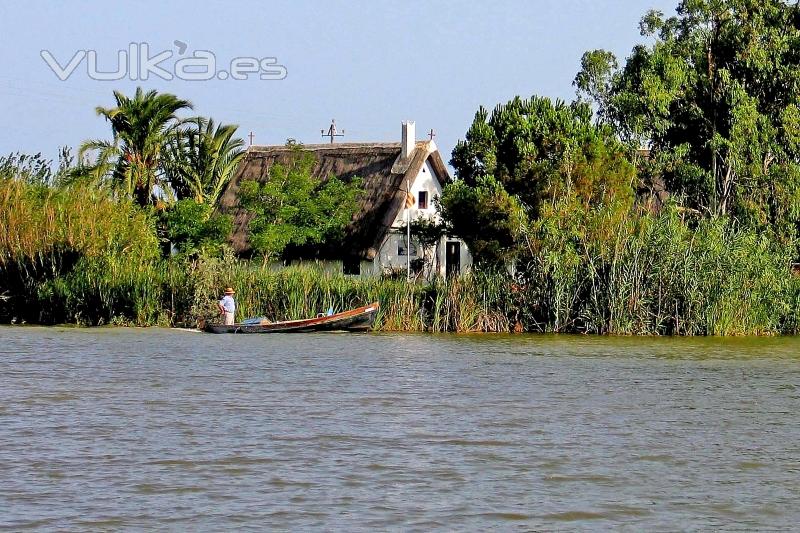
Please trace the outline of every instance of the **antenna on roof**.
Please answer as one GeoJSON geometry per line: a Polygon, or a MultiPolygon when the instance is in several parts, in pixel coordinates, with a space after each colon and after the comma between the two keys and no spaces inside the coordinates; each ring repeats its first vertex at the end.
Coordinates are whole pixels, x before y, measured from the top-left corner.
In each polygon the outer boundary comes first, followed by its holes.
{"type": "Polygon", "coordinates": [[[345,132],[343,129],[340,134],[336,128],[335,121],[333,118],[331,124],[326,134],[325,130],[321,130],[322,137],[330,137],[330,143],[333,144],[335,137],[339,137],[344,136],[345,132]]]}

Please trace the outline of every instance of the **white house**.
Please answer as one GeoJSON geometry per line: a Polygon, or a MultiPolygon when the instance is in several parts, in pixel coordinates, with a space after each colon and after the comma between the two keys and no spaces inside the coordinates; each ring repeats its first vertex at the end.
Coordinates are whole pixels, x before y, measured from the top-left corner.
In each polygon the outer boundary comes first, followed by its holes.
{"type": "MultiPolygon", "coordinates": [[[[352,275],[380,275],[391,272],[405,271],[408,259],[407,254],[406,221],[420,218],[436,220],[435,198],[441,195],[442,188],[451,178],[434,140],[415,141],[415,122],[403,122],[400,143],[346,143],[303,145],[303,149],[314,154],[317,161],[312,174],[324,180],[333,175],[345,181],[358,177],[362,178],[365,192],[360,201],[360,207],[347,229],[344,245],[316,247],[312,250],[306,250],[300,260],[314,260],[352,275]]],[[[234,232],[231,243],[239,254],[249,254],[248,232],[249,214],[239,207],[238,193],[242,180],[267,180],[271,164],[285,161],[293,154],[290,146],[250,146],[246,156],[222,197],[222,209],[234,215],[234,232]]],[[[471,266],[471,257],[464,243],[458,239],[443,237],[437,245],[423,250],[412,233],[410,261],[418,269],[425,262],[424,275],[458,273],[471,266]]]]}

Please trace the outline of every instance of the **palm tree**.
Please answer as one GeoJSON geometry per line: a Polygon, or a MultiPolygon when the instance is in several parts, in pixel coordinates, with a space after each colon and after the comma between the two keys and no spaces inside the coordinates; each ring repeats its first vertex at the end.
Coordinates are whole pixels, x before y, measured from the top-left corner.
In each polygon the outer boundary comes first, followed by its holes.
{"type": "Polygon", "coordinates": [[[79,157],[91,150],[98,150],[97,161],[93,168],[102,173],[106,171],[116,186],[142,206],[151,204],[154,200],[154,190],[156,186],[164,187],[161,178],[161,162],[162,150],[173,131],[179,123],[176,113],[183,109],[191,109],[193,104],[168,93],[159,94],[154,89],[146,93],[139,87],[132,99],[117,91],[113,91],[117,106],[112,108],[97,107],[96,112],[112,123],[113,141],[94,140],[85,142],[80,148],[79,157]]]}
{"type": "Polygon", "coordinates": [[[197,117],[183,122],[190,127],[174,131],[170,138],[164,159],[164,168],[170,183],[178,198],[191,198],[198,203],[215,206],[225,187],[233,176],[239,163],[245,155],[243,139],[233,137],[238,126],[221,124],[215,127],[214,120],[197,117]]]}

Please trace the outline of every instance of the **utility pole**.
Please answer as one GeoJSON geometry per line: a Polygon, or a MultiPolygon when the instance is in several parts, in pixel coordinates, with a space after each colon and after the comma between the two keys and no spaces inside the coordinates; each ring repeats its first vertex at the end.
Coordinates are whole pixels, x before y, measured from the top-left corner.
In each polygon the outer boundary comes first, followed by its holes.
{"type": "Polygon", "coordinates": [[[335,119],[332,119],[331,125],[329,127],[327,132],[323,129],[321,131],[322,137],[330,137],[330,143],[333,144],[335,137],[339,137],[344,136],[345,132],[343,129],[340,134],[336,128],[335,119]]]}

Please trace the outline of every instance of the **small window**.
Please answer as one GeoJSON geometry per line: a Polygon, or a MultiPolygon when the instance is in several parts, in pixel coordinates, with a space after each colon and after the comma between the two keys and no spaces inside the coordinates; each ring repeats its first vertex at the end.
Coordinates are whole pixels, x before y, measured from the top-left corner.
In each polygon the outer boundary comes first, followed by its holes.
{"type": "Polygon", "coordinates": [[[418,196],[418,209],[428,209],[428,192],[426,191],[419,191],[418,196]]]}
{"type": "MultiPolygon", "coordinates": [[[[398,256],[406,256],[406,239],[401,237],[398,241],[398,256]]],[[[412,240],[411,247],[411,257],[417,257],[417,249],[415,244],[412,240]]]]}
{"type": "Polygon", "coordinates": [[[360,259],[356,257],[357,258],[347,258],[343,260],[343,275],[360,275],[360,271],[361,263],[360,259]]]}

